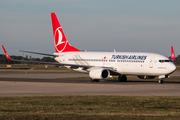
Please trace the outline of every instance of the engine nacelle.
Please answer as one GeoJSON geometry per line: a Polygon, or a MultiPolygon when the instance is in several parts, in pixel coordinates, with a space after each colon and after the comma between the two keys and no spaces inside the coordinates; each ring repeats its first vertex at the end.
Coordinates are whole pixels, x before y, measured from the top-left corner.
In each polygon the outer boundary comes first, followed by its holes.
{"type": "Polygon", "coordinates": [[[104,68],[94,68],[96,69],[92,69],[89,73],[89,76],[93,79],[105,79],[109,78],[110,74],[109,70],[108,70],[104,68]]]}
{"type": "Polygon", "coordinates": [[[138,78],[143,79],[153,79],[157,76],[137,76],[138,78]]]}

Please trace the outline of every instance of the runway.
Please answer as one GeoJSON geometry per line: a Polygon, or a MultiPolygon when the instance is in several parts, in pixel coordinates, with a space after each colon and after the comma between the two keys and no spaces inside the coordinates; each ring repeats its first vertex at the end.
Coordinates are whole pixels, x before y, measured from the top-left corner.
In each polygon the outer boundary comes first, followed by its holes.
{"type": "Polygon", "coordinates": [[[69,77],[84,77],[88,76],[87,74],[73,73],[62,73],[60,74],[0,74],[0,96],[14,96],[35,95],[117,95],[150,96],[180,96],[180,82],[165,82],[164,84],[160,84],[159,85],[157,81],[133,81],[123,82],[113,81],[101,80],[98,84],[97,82],[93,83],[88,80],[78,79],[62,79],[68,76],[69,77]],[[60,79],[55,79],[57,78],[62,78],[60,79]]]}

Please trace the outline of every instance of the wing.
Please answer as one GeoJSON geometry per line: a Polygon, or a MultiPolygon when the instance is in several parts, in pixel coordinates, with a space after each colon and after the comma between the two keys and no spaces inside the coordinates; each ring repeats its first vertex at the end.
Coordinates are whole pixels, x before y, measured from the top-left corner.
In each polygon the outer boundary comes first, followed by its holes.
{"type": "MultiPolygon", "coordinates": [[[[109,70],[110,70],[111,74],[120,74],[118,73],[117,73],[115,68],[111,67],[106,67],[98,66],[84,65],[72,64],[68,64],[53,62],[48,62],[36,61],[22,60],[12,59],[8,54],[6,50],[2,44],[2,47],[6,56],[7,59],[11,61],[25,62],[34,63],[49,64],[61,66],[71,66],[73,68],[77,68],[82,67],[84,69],[94,68],[92,67],[97,68],[105,68],[109,70]]],[[[57,55],[48,54],[35,52],[27,51],[20,50],[18,51],[32,53],[36,54],[45,55],[57,57],[57,55]]]]}
{"type": "Polygon", "coordinates": [[[44,55],[49,56],[58,57],[58,55],[50,54],[42,53],[29,51],[22,50],[18,50],[18,51],[23,52],[36,54],[44,55]]]}

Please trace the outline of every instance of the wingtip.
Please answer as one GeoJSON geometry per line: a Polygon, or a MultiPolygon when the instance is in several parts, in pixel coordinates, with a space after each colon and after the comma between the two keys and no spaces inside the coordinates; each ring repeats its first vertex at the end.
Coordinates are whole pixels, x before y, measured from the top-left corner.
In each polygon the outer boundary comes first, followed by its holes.
{"type": "Polygon", "coordinates": [[[3,45],[2,46],[2,47],[4,51],[4,53],[7,53],[3,45]]]}
{"type": "Polygon", "coordinates": [[[13,61],[8,54],[6,50],[2,44],[2,47],[6,56],[6,57],[8,60],[13,61]]]}
{"type": "Polygon", "coordinates": [[[3,50],[4,48],[4,46],[2,45],[3,50]]]}

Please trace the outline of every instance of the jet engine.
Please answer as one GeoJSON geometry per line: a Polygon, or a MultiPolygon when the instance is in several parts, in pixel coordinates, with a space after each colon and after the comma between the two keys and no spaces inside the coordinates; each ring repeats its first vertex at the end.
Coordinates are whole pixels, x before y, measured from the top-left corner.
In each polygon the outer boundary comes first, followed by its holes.
{"type": "Polygon", "coordinates": [[[110,74],[109,70],[104,68],[94,68],[96,69],[92,69],[89,73],[89,76],[93,79],[105,79],[109,78],[110,74]]]}
{"type": "Polygon", "coordinates": [[[138,78],[143,79],[153,79],[157,76],[137,76],[138,78]]]}

